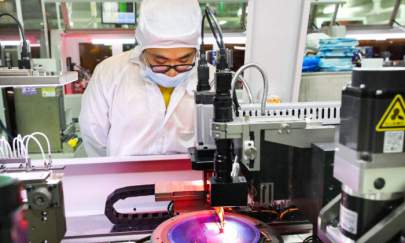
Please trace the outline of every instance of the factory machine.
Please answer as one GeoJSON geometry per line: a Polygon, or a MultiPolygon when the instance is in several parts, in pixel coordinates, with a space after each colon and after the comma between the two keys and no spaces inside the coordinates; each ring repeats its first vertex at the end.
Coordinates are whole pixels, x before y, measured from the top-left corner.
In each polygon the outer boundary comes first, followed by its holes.
{"type": "Polygon", "coordinates": [[[324,207],[320,213],[319,218],[318,233],[323,242],[404,242],[405,218],[405,205],[404,201],[405,183],[404,175],[405,167],[404,141],[405,121],[405,105],[404,101],[405,83],[405,68],[383,68],[379,69],[354,69],[352,83],[342,91],[341,121],[338,150],[335,155],[334,170],[334,175],[342,184],[341,193],[324,207]]]}
{"type": "Polygon", "coordinates": [[[174,215],[179,214],[158,226],[152,235],[152,242],[237,242],[282,242],[280,235],[303,232],[309,229],[315,234],[309,240],[327,242],[404,242],[405,219],[404,202],[405,183],[402,178],[404,165],[405,102],[403,98],[405,72],[404,68],[354,69],[352,83],[343,90],[341,106],[332,103],[314,104],[303,103],[266,106],[263,98],[262,104],[238,105],[232,97],[234,83],[244,68],[259,66],[249,63],[233,76],[226,68],[217,67],[215,93],[211,92],[209,87],[201,83],[196,94],[197,112],[197,145],[190,150],[193,169],[202,170],[204,175],[204,192],[201,199],[215,209],[199,211],[197,206],[191,213],[184,213],[184,204],[180,203],[180,194],[172,193],[174,215]],[[340,121],[339,144],[334,144],[336,124],[340,121]],[[306,219],[311,227],[304,228],[306,219]]]}
{"type": "MultiPolygon", "coordinates": [[[[9,243],[16,242],[20,243],[59,242],[63,239],[66,231],[66,221],[64,207],[64,201],[62,181],[64,166],[56,166],[52,165],[51,151],[55,151],[61,147],[60,135],[63,128],[64,118],[60,111],[63,104],[63,96],[61,88],[55,87],[77,80],[77,72],[60,73],[47,71],[44,66],[33,67],[29,46],[21,24],[13,15],[1,12],[0,17],[9,17],[15,21],[19,29],[22,40],[22,46],[17,68],[10,59],[0,62],[0,87],[10,89],[15,88],[15,97],[13,109],[7,109],[9,117],[13,113],[19,134],[13,134],[12,127],[7,121],[7,127],[3,122],[3,116],[0,122],[1,131],[0,146],[0,242],[9,243]],[[43,156],[40,165],[33,165],[30,157],[29,152],[41,152],[43,156]],[[37,130],[43,128],[48,132],[57,135],[50,139],[44,133],[32,131],[35,125],[37,130]],[[55,120],[55,125],[49,130],[45,129],[49,125],[48,120],[55,120]],[[47,158],[42,146],[43,142],[47,142],[48,154],[47,158]],[[57,146],[51,148],[51,144],[57,146]]],[[[39,64],[42,60],[33,63],[39,64]]],[[[10,92],[4,92],[6,95],[10,92]]]]}
{"type": "MultiPolygon", "coordinates": [[[[258,64],[247,64],[234,74],[229,69],[221,31],[212,12],[207,7],[203,21],[207,20],[220,48],[215,75],[215,90],[210,85],[209,70],[202,42],[198,70],[198,86],[195,94],[196,110],[196,145],[189,149],[192,169],[202,171],[201,183],[183,181],[177,182],[130,186],[117,189],[106,198],[105,215],[112,225],[106,235],[115,232],[129,240],[137,233],[147,233],[152,235],[136,242],[167,242],[283,242],[281,235],[314,232],[306,241],[341,242],[404,242],[403,232],[405,227],[404,200],[405,183],[401,176],[404,172],[404,157],[405,103],[403,99],[405,68],[384,68],[380,70],[354,69],[352,84],[343,90],[342,102],[267,104],[268,84],[267,76],[258,64]],[[263,92],[261,103],[239,104],[234,90],[244,70],[255,67],[262,74],[263,92]],[[156,201],[165,201],[169,204],[164,210],[150,211],[121,212],[116,203],[127,198],[153,196],[156,201]],[[338,134],[339,144],[334,143],[338,134]]],[[[66,228],[64,218],[62,185],[55,168],[46,164],[44,168],[34,168],[22,169],[28,179],[20,177],[28,194],[29,221],[31,229],[31,237],[40,237],[41,242],[59,242],[66,228]],[[41,235],[44,226],[56,228],[41,235]]],[[[67,242],[80,242],[74,241],[74,237],[66,238],[67,242]]],[[[87,225],[95,224],[100,221],[87,221],[87,225]]],[[[3,172],[11,173],[10,169],[3,168],[3,172]]]]}
{"type": "MultiPolygon", "coordinates": [[[[186,191],[163,190],[156,187],[155,198],[173,201],[169,211],[174,216],[159,225],[152,235],[151,242],[283,242],[279,235],[312,231],[313,235],[306,240],[329,242],[403,242],[405,225],[404,206],[404,182],[401,178],[405,159],[404,154],[405,104],[403,100],[405,69],[396,68],[368,69],[354,69],[351,84],[343,90],[341,105],[336,103],[311,103],[267,105],[268,81],[265,74],[257,64],[247,64],[234,74],[227,68],[225,46],[219,37],[220,56],[215,75],[215,92],[211,91],[208,79],[208,68],[202,47],[199,62],[199,81],[195,96],[197,108],[196,146],[190,149],[192,168],[203,171],[203,192],[193,198],[186,191]],[[260,104],[239,104],[234,91],[239,76],[246,68],[257,68],[263,77],[263,96],[260,104]],[[339,144],[334,143],[338,134],[339,144]]],[[[212,29],[219,29],[208,9],[205,15],[212,29]]]]}
{"type": "Polygon", "coordinates": [[[202,171],[202,184],[198,185],[182,182],[128,187],[117,189],[107,199],[105,213],[110,221],[122,228],[134,225],[156,224],[151,238],[151,242],[282,242],[281,235],[307,233],[316,228],[317,216],[322,207],[339,193],[339,182],[332,178],[335,134],[335,125],[339,123],[340,104],[336,102],[322,103],[302,103],[267,105],[268,83],[267,77],[258,64],[247,64],[234,73],[230,72],[227,62],[225,46],[221,37],[222,35],[213,15],[207,7],[204,17],[217,37],[220,49],[215,75],[215,92],[210,87],[209,70],[202,42],[198,70],[198,83],[195,99],[197,109],[196,146],[189,150],[193,169],[202,171]],[[239,104],[235,91],[236,84],[244,70],[250,68],[257,68],[263,77],[263,95],[260,104],[239,104]],[[170,201],[167,211],[123,214],[113,206],[118,201],[129,197],[155,195],[155,201],[170,201]]]}
{"type": "Polygon", "coordinates": [[[0,242],[10,243],[43,242],[60,242],[63,238],[66,232],[66,223],[62,180],[64,166],[54,166],[50,157],[43,160],[44,164],[35,166],[31,164],[31,160],[28,156],[26,148],[30,141],[38,141],[37,137],[41,134],[33,134],[23,139],[16,138],[13,146],[17,150],[12,150],[9,146],[2,146],[7,142],[2,139],[1,142],[2,157],[0,159],[0,178],[7,183],[0,185],[1,204],[0,235],[0,242]],[[8,147],[10,150],[4,150],[8,147]]]}

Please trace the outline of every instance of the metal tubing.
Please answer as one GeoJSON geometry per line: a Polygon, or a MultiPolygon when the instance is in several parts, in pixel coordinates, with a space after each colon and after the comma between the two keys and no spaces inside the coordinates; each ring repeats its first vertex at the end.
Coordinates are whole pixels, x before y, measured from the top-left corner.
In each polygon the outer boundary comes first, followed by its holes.
{"type": "Polygon", "coordinates": [[[249,64],[244,65],[241,67],[239,69],[235,74],[232,80],[231,87],[231,94],[232,96],[235,89],[235,85],[238,78],[246,69],[251,68],[255,68],[261,73],[262,77],[264,90],[262,95],[261,104],[261,114],[264,115],[265,113],[266,102],[268,93],[268,80],[266,75],[263,69],[257,64],[253,63],[249,63],[249,64]]]}

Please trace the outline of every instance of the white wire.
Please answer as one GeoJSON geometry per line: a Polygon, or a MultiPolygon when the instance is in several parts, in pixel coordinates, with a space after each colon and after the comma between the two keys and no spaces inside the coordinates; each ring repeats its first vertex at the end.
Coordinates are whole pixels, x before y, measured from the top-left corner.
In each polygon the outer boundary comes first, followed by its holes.
{"type": "Polygon", "coordinates": [[[6,158],[2,145],[1,144],[0,149],[1,158],[6,158]]]}
{"type": "Polygon", "coordinates": [[[10,158],[13,158],[13,149],[12,149],[10,144],[6,138],[4,137],[3,136],[4,141],[8,142],[6,143],[8,151],[10,154],[10,158]]]}
{"type": "MultiPolygon", "coordinates": [[[[19,144],[21,145],[20,152],[21,154],[19,158],[24,158],[26,153],[28,153],[27,149],[23,143],[19,144]]],[[[28,163],[27,159],[29,158],[25,158],[26,160],[26,164],[28,164],[28,163]]]]}
{"type": "Polygon", "coordinates": [[[5,148],[7,152],[7,158],[12,158],[13,156],[13,152],[9,143],[5,137],[3,136],[0,140],[1,143],[3,148],[5,148]]]}
{"type": "Polygon", "coordinates": [[[231,177],[235,177],[239,176],[240,166],[238,162],[238,156],[235,156],[235,158],[232,166],[231,177]]]}
{"type": "Polygon", "coordinates": [[[25,154],[25,150],[23,151],[22,152],[24,146],[23,141],[21,134],[18,134],[13,140],[13,148],[15,156],[15,158],[23,158],[25,154]]]}
{"type": "Polygon", "coordinates": [[[5,155],[3,156],[2,157],[2,158],[6,158],[8,157],[7,154],[7,149],[5,147],[3,140],[0,139],[0,146],[2,155],[5,155]]]}
{"type": "Polygon", "coordinates": [[[48,153],[48,157],[50,161],[48,162],[51,162],[51,149],[50,142],[48,138],[44,133],[40,132],[35,132],[30,135],[36,137],[34,136],[38,135],[42,136],[45,139],[47,143],[48,153]]]}
{"type": "Polygon", "coordinates": [[[10,158],[13,158],[13,151],[10,144],[6,138],[3,138],[6,143],[7,148],[9,152],[10,158]]]}
{"type": "Polygon", "coordinates": [[[46,162],[46,159],[45,154],[43,148],[41,144],[37,138],[31,135],[27,135],[23,137],[23,141],[26,141],[25,144],[26,151],[25,156],[26,164],[29,165],[30,168],[31,166],[28,159],[28,158],[29,151],[28,146],[31,138],[32,139],[37,143],[37,144],[41,152],[44,162],[46,162]]]}
{"type": "Polygon", "coordinates": [[[14,138],[12,142],[13,151],[14,153],[14,157],[17,158],[19,157],[17,153],[18,153],[17,148],[17,144],[16,146],[17,142],[16,143],[17,139],[18,136],[14,138]]]}
{"type": "Polygon", "coordinates": [[[24,141],[22,136],[20,135],[19,135],[18,139],[17,143],[18,141],[18,148],[19,154],[19,158],[25,158],[25,154],[27,149],[25,145],[24,146],[24,141]]]}

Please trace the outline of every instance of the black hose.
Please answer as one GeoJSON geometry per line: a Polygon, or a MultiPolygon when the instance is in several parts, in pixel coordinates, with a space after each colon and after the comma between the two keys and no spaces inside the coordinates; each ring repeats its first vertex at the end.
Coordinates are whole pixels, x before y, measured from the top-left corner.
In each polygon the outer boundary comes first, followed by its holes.
{"type": "Polygon", "coordinates": [[[4,16],[7,16],[11,18],[15,21],[18,26],[19,30],[21,34],[21,36],[23,40],[23,44],[27,45],[26,39],[25,36],[24,30],[21,24],[18,20],[17,18],[16,18],[12,15],[8,13],[1,13],[0,16],[0,18],[4,16]]]}
{"type": "Polygon", "coordinates": [[[30,59],[30,52],[28,48],[28,44],[26,40],[24,30],[21,24],[18,20],[17,18],[16,18],[12,15],[8,13],[0,13],[0,18],[4,16],[7,16],[13,19],[17,25],[19,29],[23,43],[22,45],[21,58],[21,67],[19,68],[27,68],[27,69],[31,68],[30,59]]]}
{"type": "Polygon", "coordinates": [[[221,27],[220,27],[216,18],[212,10],[208,5],[205,10],[206,15],[211,31],[213,34],[219,48],[221,49],[225,49],[224,41],[223,40],[223,33],[221,27]]]}

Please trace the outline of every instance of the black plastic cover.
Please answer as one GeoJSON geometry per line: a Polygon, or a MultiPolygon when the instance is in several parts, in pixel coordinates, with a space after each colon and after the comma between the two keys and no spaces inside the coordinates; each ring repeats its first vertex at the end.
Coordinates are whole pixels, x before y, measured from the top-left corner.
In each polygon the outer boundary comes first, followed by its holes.
{"type": "MultiPolygon", "coordinates": [[[[353,87],[347,87],[342,93],[342,102],[340,114],[341,124],[340,129],[339,142],[343,145],[360,152],[379,153],[383,153],[384,139],[384,132],[379,132],[375,129],[395,96],[399,94],[405,97],[405,92],[385,92],[380,95],[376,95],[376,93],[368,91],[364,89],[353,87]]],[[[362,160],[369,160],[366,157],[362,160]]]]}
{"type": "Polygon", "coordinates": [[[211,207],[222,206],[227,206],[231,207],[242,206],[247,206],[248,190],[248,185],[245,177],[239,177],[233,177],[230,183],[217,182],[213,176],[211,179],[210,189],[211,197],[211,207]]]}

